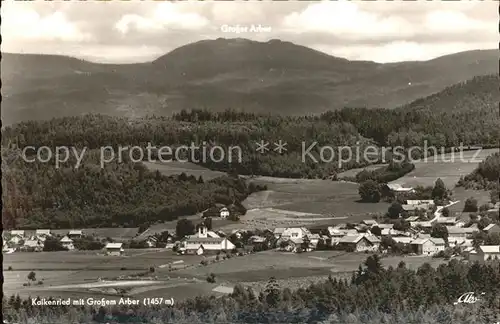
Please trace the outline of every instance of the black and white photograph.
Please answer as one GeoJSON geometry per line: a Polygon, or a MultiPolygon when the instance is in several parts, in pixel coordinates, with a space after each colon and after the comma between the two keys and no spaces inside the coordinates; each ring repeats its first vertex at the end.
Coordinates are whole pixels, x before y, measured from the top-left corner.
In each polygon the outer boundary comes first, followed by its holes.
{"type": "Polygon", "coordinates": [[[206,323],[223,324],[500,324],[500,149],[499,1],[134,1],[27,1],[5,0],[1,4],[1,53],[2,323],[7,324],[189,324],[206,323]]]}

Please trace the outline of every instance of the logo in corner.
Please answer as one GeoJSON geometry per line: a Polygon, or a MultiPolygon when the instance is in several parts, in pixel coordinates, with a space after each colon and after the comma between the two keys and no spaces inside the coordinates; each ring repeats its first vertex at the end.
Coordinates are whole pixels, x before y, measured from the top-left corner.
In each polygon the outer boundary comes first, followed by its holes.
{"type": "MultiPolygon", "coordinates": [[[[481,300],[478,296],[477,298],[474,292],[468,292],[463,294],[462,294],[454,304],[455,305],[462,303],[473,304],[481,300]]],[[[485,293],[484,292],[479,295],[485,295],[485,293]]]]}

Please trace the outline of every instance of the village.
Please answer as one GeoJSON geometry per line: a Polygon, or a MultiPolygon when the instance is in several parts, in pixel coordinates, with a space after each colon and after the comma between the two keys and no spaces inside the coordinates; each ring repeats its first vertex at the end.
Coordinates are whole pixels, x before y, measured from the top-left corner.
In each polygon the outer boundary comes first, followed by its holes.
{"type": "MultiPolygon", "coordinates": [[[[199,224],[190,229],[186,235],[165,231],[158,233],[145,231],[128,240],[117,240],[107,237],[101,237],[95,233],[87,233],[82,229],[60,230],[39,229],[35,230],[13,230],[3,233],[3,253],[55,251],[94,250],[109,257],[126,255],[126,249],[144,249],[153,248],[173,251],[180,255],[205,255],[226,253],[238,253],[242,255],[248,252],[257,252],[267,250],[294,253],[300,253],[318,250],[337,250],[352,253],[375,253],[405,255],[442,257],[448,259],[454,256],[461,256],[468,260],[484,262],[490,259],[500,258],[500,245],[484,245],[484,237],[500,234],[500,226],[495,222],[482,227],[478,221],[466,221],[458,216],[450,216],[447,208],[457,202],[450,202],[445,206],[437,206],[434,200],[423,200],[407,199],[402,205],[398,219],[366,219],[358,223],[341,223],[331,226],[305,228],[305,226],[252,229],[236,229],[229,231],[212,229],[212,219],[231,219],[231,211],[225,206],[214,207],[202,214],[199,224]]],[[[389,186],[394,193],[408,192],[413,189],[399,186],[389,186]]],[[[483,212],[490,215],[498,214],[499,202],[483,212]]],[[[186,223],[193,227],[192,222],[180,220],[186,223]]]]}

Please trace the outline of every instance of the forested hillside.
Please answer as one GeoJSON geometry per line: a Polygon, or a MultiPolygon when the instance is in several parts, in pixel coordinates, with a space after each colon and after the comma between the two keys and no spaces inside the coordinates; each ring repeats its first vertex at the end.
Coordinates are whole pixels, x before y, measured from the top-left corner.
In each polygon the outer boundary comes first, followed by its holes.
{"type": "Polygon", "coordinates": [[[379,109],[354,108],[327,112],[322,115],[321,119],[334,122],[341,121],[348,122],[354,125],[363,136],[372,138],[382,145],[394,146],[401,145],[408,147],[414,145],[422,145],[424,140],[427,140],[429,145],[444,146],[449,147],[453,146],[457,147],[462,143],[469,145],[481,144],[497,146],[500,138],[498,128],[500,117],[498,113],[498,102],[500,102],[500,93],[498,89],[500,79],[498,75],[477,76],[470,80],[454,85],[428,97],[422,98],[400,108],[392,110],[379,109]]]}
{"type": "Polygon", "coordinates": [[[469,145],[498,146],[499,134],[498,125],[500,121],[497,104],[500,100],[500,94],[496,89],[500,80],[498,76],[481,76],[446,89],[439,93],[394,110],[381,109],[349,108],[325,113],[320,116],[305,116],[299,117],[267,115],[227,110],[219,113],[206,110],[183,111],[170,117],[149,117],[135,120],[99,115],[90,115],[52,119],[48,121],[29,121],[6,127],[3,131],[2,143],[4,147],[16,142],[18,147],[32,146],[72,146],[96,149],[107,146],[131,146],[136,145],[145,148],[149,145],[159,147],[166,145],[176,148],[181,145],[191,145],[211,147],[217,145],[223,147],[227,153],[232,145],[241,148],[242,163],[235,163],[240,156],[233,156],[233,161],[229,162],[227,157],[220,162],[199,162],[215,170],[232,171],[242,174],[252,174],[299,178],[322,178],[333,175],[338,171],[367,165],[363,152],[367,145],[374,144],[391,147],[402,146],[408,148],[414,146],[431,146],[448,148],[469,145]],[[337,147],[352,147],[354,153],[358,145],[361,158],[338,164],[340,153],[337,147]],[[256,151],[259,141],[269,142],[268,151],[263,154],[256,151]],[[275,151],[274,143],[281,141],[287,144],[281,154],[275,151]],[[333,158],[330,150],[323,150],[323,162],[320,156],[322,146],[333,147],[333,158]]]}
{"type": "Polygon", "coordinates": [[[66,228],[107,227],[135,227],[160,221],[174,220],[181,216],[190,215],[204,210],[218,203],[229,204],[242,202],[253,190],[261,189],[255,186],[247,186],[245,180],[228,176],[224,179],[218,178],[207,181],[184,175],[166,177],[157,172],[152,172],[140,163],[131,163],[126,155],[122,163],[113,162],[100,169],[98,152],[88,152],[82,165],[77,169],[73,167],[77,161],[71,160],[61,168],[54,168],[54,159],[47,163],[36,162],[28,163],[19,158],[7,165],[2,163],[2,218],[4,228],[66,228]]]}

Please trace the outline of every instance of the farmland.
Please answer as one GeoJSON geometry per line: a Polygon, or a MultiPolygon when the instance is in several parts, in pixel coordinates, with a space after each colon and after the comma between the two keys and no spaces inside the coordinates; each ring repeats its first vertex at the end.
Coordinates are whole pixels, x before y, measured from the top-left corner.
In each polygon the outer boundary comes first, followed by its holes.
{"type": "Polygon", "coordinates": [[[460,177],[469,174],[477,167],[479,162],[484,159],[489,155],[499,151],[497,149],[485,149],[479,151],[479,155],[475,156],[478,152],[478,150],[450,153],[444,155],[428,157],[427,161],[423,160],[415,161],[415,169],[403,177],[391,182],[414,187],[419,185],[424,186],[432,186],[437,178],[441,178],[448,188],[453,188],[457,183],[460,177]]]}
{"type": "MultiPolygon", "coordinates": [[[[13,269],[4,272],[4,290],[7,295],[16,294],[23,296],[57,296],[63,298],[99,298],[103,296],[109,299],[118,298],[122,295],[137,297],[171,297],[176,300],[209,294],[220,295],[238,283],[259,287],[263,287],[270,277],[275,277],[281,282],[294,287],[307,282],[324,279],[329,275],[340,277],[350,276],[366,258],[370,254],[360,253],[349,253],[338,251],[320,251],[298,254],[268,251],[232,258],[202,266],[199,261],[206,258],[213,259],[213,257],[193,256],[178,256],[168,250],[127,250],[124,257],[113,257],[81,252],[59,252],[21,253],[5,255],[4,265],[13,269]],[[150,266],[155,266],[155,271],[141,279],[113,281],[119,276],[126,277],[148,272],[150,266]],[[30,286],[26,286],[28,273],[33,270],[36,274],[36,281],[43,281],[43,285],[37,285],[34,281],[30,286]],[[206,277],[212,273],[216,276],[216,283],[206,283],[206,277]],[[181,267],[165,267],[175,261],[180,262],[181,267]],[[105,281],[96,281],[100,277],[105,281]]],[[[443,261],[426,257],[387,257],[382,259],[384,266],[396,266],[402,259],[410,269],[427,262],[436,265],[443,261]]]]}
{"type": "Polygon", "coordinates": [[[194,175],[197,179],[200,175],[204,180],[210,180],[217,177],[225,175],[225,173],[217,171],[213,171],[193,163],[187,162],[183,162],[173,161],[164,163],[158,162],[148,162],[144,161],[143,164],[151,170],[155,171],[157,170],[163,174],[168,176],[173,175],[178,175],[184,172],[188,176],[194,175]]]}

